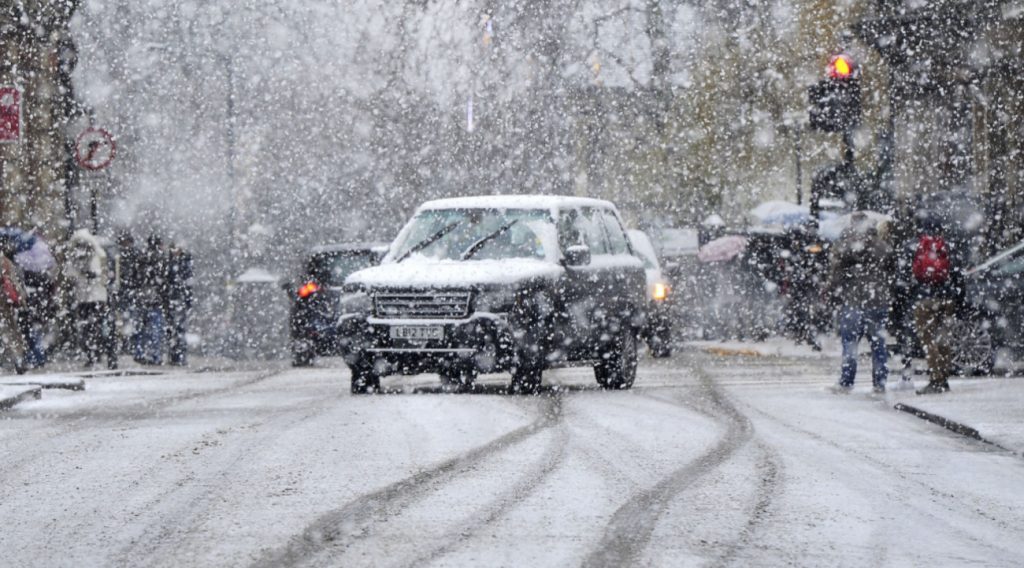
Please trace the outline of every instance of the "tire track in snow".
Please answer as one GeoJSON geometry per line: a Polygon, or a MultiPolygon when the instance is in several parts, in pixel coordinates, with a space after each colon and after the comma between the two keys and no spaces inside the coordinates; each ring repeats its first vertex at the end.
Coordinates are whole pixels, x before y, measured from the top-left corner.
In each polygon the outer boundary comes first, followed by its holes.
{"type": "MultiPolygon", "coordinates": [[[[443,462],[438,465],[359,497],[343,506],[323,514],[281,548],[270,551],[250,566],[254,568],[273,568],[298,565],[335,548],[342,548],[371,534],[373,525],[394,515],[428,495],[442,483],[450,480],[453,476],[472,469],[489,458],[560,423],[562,418],[562,393],[554,389],[551,394],[535,397],[541,401],[540,415],[535,421],[512,431],[484,445],[443,462]]],[[[550,466],[553,471],[556,463],[550,466]]]]}
{"type": "Polygon", "coordinates": [[[520,481],[500,493],[498,497],[490,501],[481,512],[466,519],[455,529],[449,531],[440,540],[444,544],[406,564],[409,567],[426,565],[464,546],[483,528],[494,523],[522,501],[527,496],[537,490],[563,462],[566,457],[569,435],[563,423],[556,427],[557,434],[542,456],[533,466],[522,472],[517,472],[520,476],[520,481]]]}
{"type": "MultiPolygon", "coordinates": [[[[242,464],[258,455],[261,448],[269,447],[273,441],[285,435],[295,426],[316,418],[336,407],[336,400],[320,399],[314,407],[281,409],[256,422],[244,423],[231,427],[229,433],[218,429],[213,438],[228,436],[237,431],[258,432],[257,438],[248,438],[244,444],[227,444],[222,447],[231,449],[228,455],[216,455],[216,464],[201,471],[201,477],[204,481],[199,483],[197,473],[191,473],[168,489],[153,496],[148,505],[136,511],[139,516],[158,509],[169,503],[177,503],[162,514],[156,516],[135,541],[120,549],[113,559],[115,565],[153,564],[155,559],[169,559],[181,556],[180,545],[190,536],[198,533],[217,501],[215,497],[222,487],[238,483],[236,472],[245,470],[242,464]]],[[[211,432],[200,438],[199,446],[210,441],[211,432]]],[[[189,447],[196,446],[194,442],[185,445],[180,453],[188,455],[189,447]]]]}
{"type": "MultiPolygon", "coordinates": [[[[698,482],[705,476],[725,463],[741,448],[753,438],[753,429],[750,422],[719,390],[707,373],[695,366],[692,371],[698,376],[704,400],[711,408],[704,408],[687,401],[671,401],[699,411],[717,420],[725,420],[727,428],[723,436],[712,448],[664,478],[653,487],[638,494],[621,506],[612,516],[598,545],[584,561],[583,566],[624,566],[637,564],[648,544],[659,519],[672,499],[698,482]]],[[[756,515],[759,510],[766,510],[771,499],[775,481],[773,477],[765,479],[759,491],[758,504],[745,532],[750,532],[759,519],[756,515]]],[[[743,540],[743,535],[727,552],[725,556],[730,556],[743,540]]]]}
{"type": "MultiPolygon", "coordinates": [[[[444,544],[404,565],[409,567],[427,565],[468,544],[481,529],[498,521],[510,510],[521,504],[526,497],[541,487],[543,482],[562,464],[568,452],[570,432],[564,421],[558,427],[558,434],[540,460],[531,468],[521,475],[522,481],[502,493],[501,497],[493,500],[482,513],[471,517],[457,529],[450,531],[440,539],[444,544]]],[[[581,453],[581,457],[595,468],[601,470],[606,476],[627,484],[636,482],[627,475],[629,471],[616,465],[623,460],[609,461],[606,455],[598,453],[594,447],[587,445],[588,439],[577,440],[573,447],[581,453]]],[[[573,423],[583,422],[612,434],[618,433],[595,419],[574,414],[572,418],[573,423]]],[[[637,410],[634,402],[625,397],[616,397],[601,401],[603,404],[617,406],[633,411],[637,410]]],[[[636,449],[626,461],[630,463],[642,463],[645,453],[636,449]]],[[[673,408],[678,408],[678,404],[667,402],[657,398],[643,397],[673,408]]],[[[628,452],[633,449],[633,444],[625,444],[623,450],[628,452]]]]}
{"type": "Polygon", "coordinates": [[[761,474],[756,495],[756,501],[747,522],[737,539],[726,547],[726,549],[712,565],[717,566],[734,565],[740,552],[752,544],[760,525],[768,519],[770,507],[782,481],[782,470],[781,459],[775,450],[766,445],[759,443],[758,448],[760,454],[757,469],[761,474]]]}

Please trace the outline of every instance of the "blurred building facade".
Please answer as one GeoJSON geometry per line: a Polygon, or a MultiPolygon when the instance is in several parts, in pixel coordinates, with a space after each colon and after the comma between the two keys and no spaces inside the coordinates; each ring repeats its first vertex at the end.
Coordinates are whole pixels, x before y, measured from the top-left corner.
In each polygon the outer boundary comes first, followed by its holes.
{"type": "Polygon", "coordinates": [[[986,225],[984,229],[989,250],[1020,239],[1024,234],[1024,124],[1018,119],[1024,111],[1024,78],[1021,59],[1024,46],[1024,3],[1020,0],[877,0],[869,14],[855,26],[858,36],[877,51],[887,67],[888,122],[880,134],[885,143],[879,155],[879,173],[888,191],[907,207],[912,207],[916,196],[938,192],[957,192],[978,196],[984,207],[986,225]]]}
{"type": "Polygon", "coordinates": [[[0,144],[0,225],[16,225],[28,229],[35,229],[49,239],[62,238],[68,228],[66,198],[75,173],[67,130],[69,120],[76,112],[70,74],[78,57],[67,26],[78,5],[78,0],[22,0],[0,2],[0,86],[15,87],[21,91],[21,134],[19,140],[0,144]]]}

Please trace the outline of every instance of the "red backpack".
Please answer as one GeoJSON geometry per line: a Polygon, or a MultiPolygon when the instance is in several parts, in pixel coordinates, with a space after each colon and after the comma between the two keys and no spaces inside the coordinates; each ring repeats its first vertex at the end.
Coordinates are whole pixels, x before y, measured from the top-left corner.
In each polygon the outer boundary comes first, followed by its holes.
{"type": "Polygon", "coordinates": [[[951,266],[948,247],[942,236],[922,235],[913,258],[911,269],[916,280],[922,284],[937,285],[946,282],[949,278],[951,266]]]}

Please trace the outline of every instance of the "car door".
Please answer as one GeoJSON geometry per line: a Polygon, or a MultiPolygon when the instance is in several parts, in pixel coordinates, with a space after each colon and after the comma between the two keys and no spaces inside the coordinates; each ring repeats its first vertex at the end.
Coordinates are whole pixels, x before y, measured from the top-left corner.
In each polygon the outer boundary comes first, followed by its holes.
{"type": "Polygon", "coordinates": [[[1021,325],[1024,325],[1024,250],[1016,255],[1006,259],[993,267],[989,278],[995,293],[986,298],[987,307],[989,311],[1004,319],[1002,323],[1003,340],[1019,349],[1024,345],[1024,339],[1021,334],[1021,325]]]}
{"type": "Polygon", "coordinates": [[[607,272],[604,268],[604,261],[608,254],[609,243],[598,218],[595,223],[594,209],[573,207],[560,210],[558,224],[559,240],[564,259],[568,247],[583,245],[589,249],[590,262],[579,266],[565,265],[565,272],[558,286],[558,322],[554,344],[563,346],[567,359],[584,359],[592,357],[603,334],[605,325],[605,307],[600,295],[602,289],[606,287],[607,272]]]}
{"type": "Polygon", "coordinates": [[[618,323],[627,322],[633,319],[644,306],[646,298],[646,278],[642,261],[634,254],[626,232],[616,213],[610,209],[602,209],[597,212],[608,243],[608,256],[605,261],[602,296],[609,312],[609,316],[618,323]]]}

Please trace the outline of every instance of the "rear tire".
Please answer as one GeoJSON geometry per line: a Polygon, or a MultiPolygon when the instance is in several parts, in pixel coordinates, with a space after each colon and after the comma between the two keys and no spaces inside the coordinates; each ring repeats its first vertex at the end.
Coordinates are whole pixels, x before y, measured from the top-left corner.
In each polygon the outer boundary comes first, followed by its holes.
{"type": "Polygon", "coordinates": [[[601,361],[594,367],[595,377],[599,385],[606,389],[624,390],[631,388],[635,380],[638,357],[638,339],[634,329],[626,329],[613,340],[601,354],[601,361]]]}
{"type": "Polygon", "coordinates": [[[671,356],[672,350],[669,334],[666,330],[652,335],[647,342],[651,356],[655,358],[667,358],[671,356]]]}
{"type": "Polygon", "coordinates": [[[542,372],[540,368],[528,365],[521,365],[513,369],[512,374],[512,380],[510,386],[510,392],[514,394],[537,394],[540,390],[542,379],[542,372]]]}

